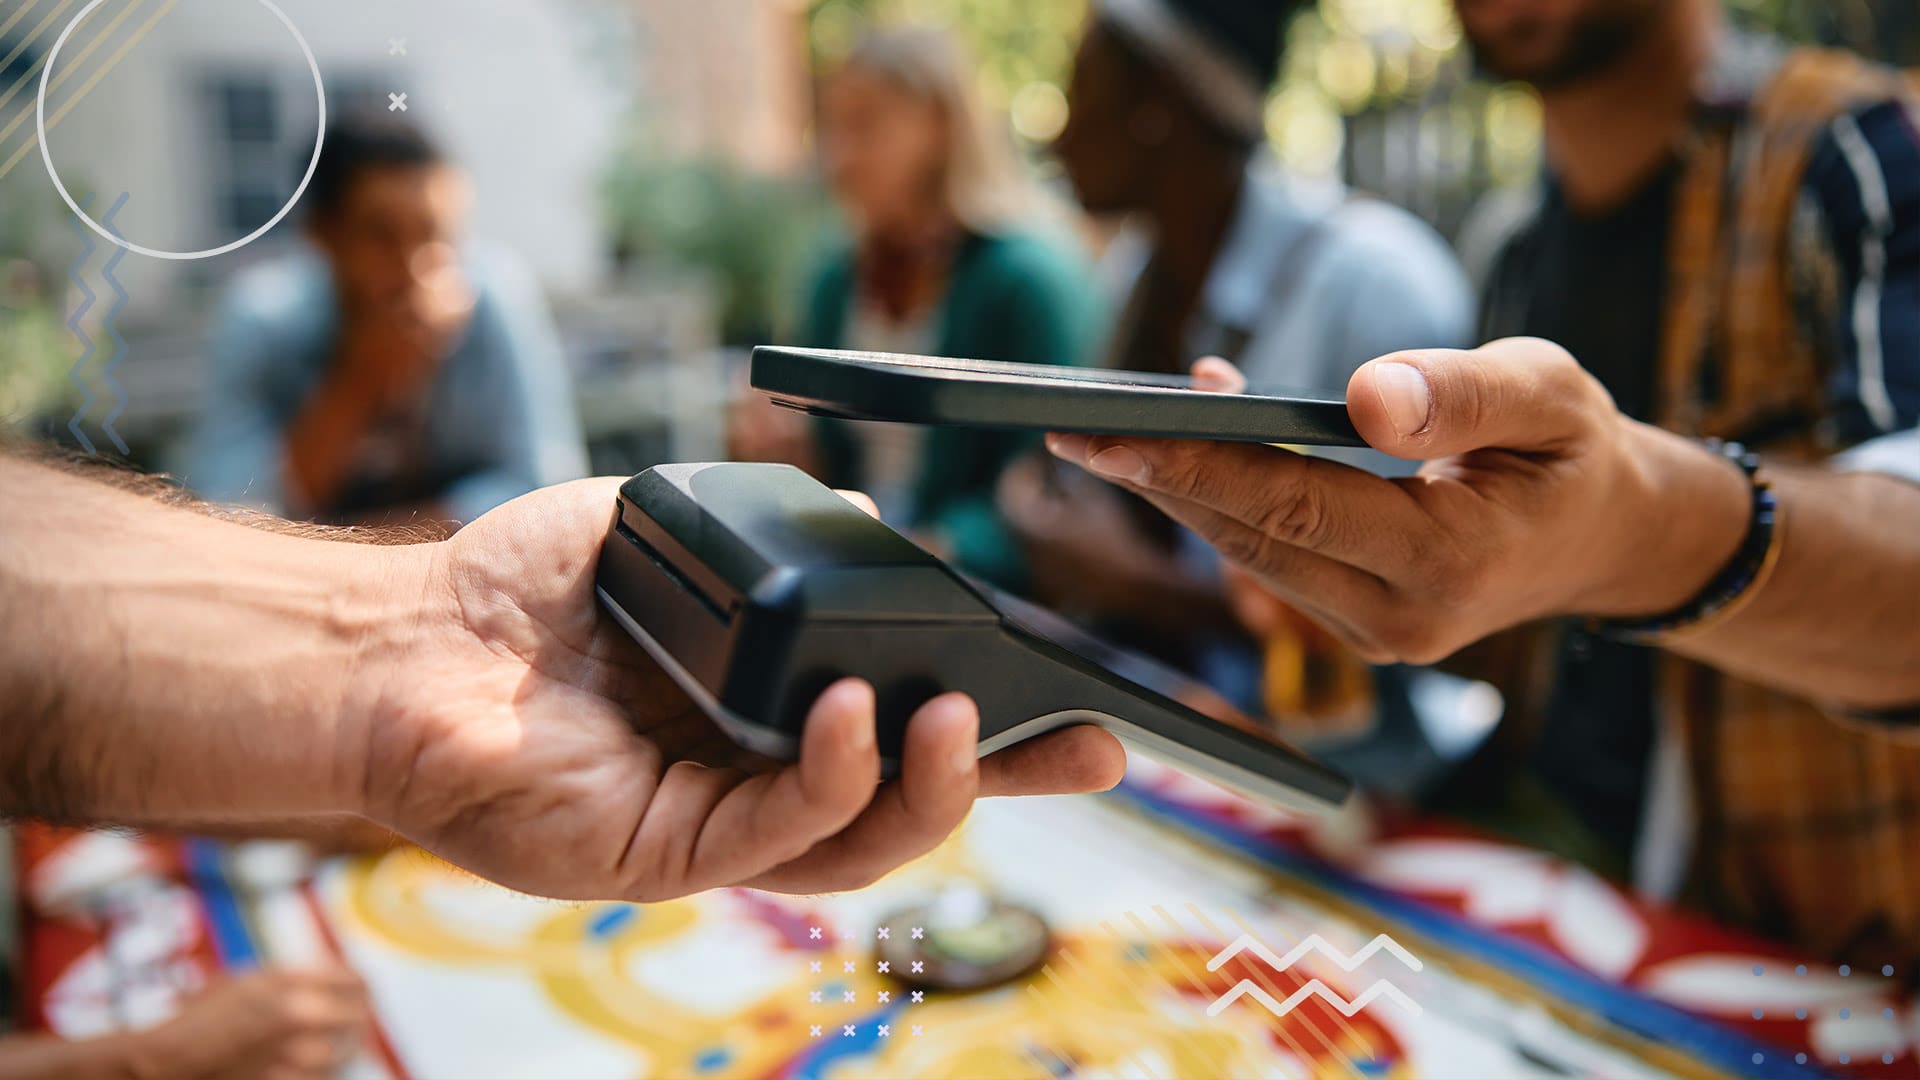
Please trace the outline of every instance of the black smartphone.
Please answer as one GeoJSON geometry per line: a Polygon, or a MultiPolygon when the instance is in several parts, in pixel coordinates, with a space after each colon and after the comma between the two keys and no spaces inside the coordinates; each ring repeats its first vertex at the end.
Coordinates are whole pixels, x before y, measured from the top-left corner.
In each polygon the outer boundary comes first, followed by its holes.
{"type": "Polygon", "coordinates": [[[751,354],[750,384],[779,404],[821,415],[846,419],[990,428],[1347,447],[1365,446],[1349,418],[1344,401],[1335,398],[1254,392],[1224,393],[1198,389],[1190,377],[950,358],[761,346],[751,354]]]}

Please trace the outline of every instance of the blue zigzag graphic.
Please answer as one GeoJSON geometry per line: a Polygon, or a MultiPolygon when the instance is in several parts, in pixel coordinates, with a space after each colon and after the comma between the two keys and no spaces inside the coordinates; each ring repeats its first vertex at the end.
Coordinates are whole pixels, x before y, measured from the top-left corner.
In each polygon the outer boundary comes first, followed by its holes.
{"type": "MultiPolygon", "coordinates": [[[[69,379],[80,392],[83,401],[66,427],[89,455],[97,453],[94,445],[80,425],[96,400],[90,387],[81,375],[96,353],[95,343],[82,327],[82,321],[98,299],[83,279],[82,271],[96,249],[91,231],[76,218],[70,224],[82,240],[85,248],[70,270],[69,277],[84,299],[71,313],[66,326],[82,346],[82,351],[69,370],[69,379]]],[[[88,196],[80,202],[83,209],[90,208],[92,197],[88,196]]]]}
{"type": "MultiPolygon", "coordinates": [[[[129,448],[115,428],[115,423],[128,406],[128,396],[116,376],[116,369],[128,353],[128,344],[118,328],[117,320],[129,301],[129,295],[117,280],[115,270],[128,253],[126,248],[114,244],[112,253],[102,269],[101,278],[115,295],[115,300],[103,318],[102,324],[114,344],[114,350],[102,367],[102,378],[114,397],[114,404],[100,425],[123,457],[129,453],[129,448]]],[[[129,199],[128,193],[121,193],[101,221],[110,234],[119,237],[113,221],[129,199]]]]}

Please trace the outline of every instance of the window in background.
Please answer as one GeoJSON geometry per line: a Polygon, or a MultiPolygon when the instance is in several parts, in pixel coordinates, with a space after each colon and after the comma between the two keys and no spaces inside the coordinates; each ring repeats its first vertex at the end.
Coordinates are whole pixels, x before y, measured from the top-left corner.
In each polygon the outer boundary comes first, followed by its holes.
{"type": "Polygon", "coordinates": [[[288,165],[282,152],[281,95],[273,77],[267,73],[231,72],[210,79],[207,86],[214,138],[214,218],[223,234],[246,235],[267,222],[285,201],[288,165]]]}
{"type": "MultiPolygon", "coordinates": [[[[247,235],[271,220],[292,194],[312,139],[312,91],[310,77],[290,84],[283,73],[234,68],[214,74],[203,83],[204,107],[199,113],[208,118],[210,216],[214,235],[233,237],[247,235]]],[[[374,110],[386,106],[386,95],[369,72],[329,72],[325,77],[329,114],[374,110]]]]}
{"type": "Polygon", "coordinates": [[[408,84],[404,79],[397,80],[392,74],[378,76],[368,71],[331,72],[326,76],[327,96],[330,115],[360,114],[386,110],[388,106],[387,91],[401,88],[408,84]]]}

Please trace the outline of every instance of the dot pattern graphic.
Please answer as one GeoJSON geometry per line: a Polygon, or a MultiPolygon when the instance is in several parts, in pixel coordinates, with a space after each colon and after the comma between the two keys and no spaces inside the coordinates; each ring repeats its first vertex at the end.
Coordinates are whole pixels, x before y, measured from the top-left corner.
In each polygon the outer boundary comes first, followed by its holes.
{"type": "MultiPolygon", "coordinates": [[[[1840,1007],[1832,1015],[1843,1021],[1852,1019],[1852,1010],[1848,1007],[1840,1007]]],[[[1884,1051],[1879,1056],[1880,1063],[1891,1066],[1897,1058],[1893,1051],[1884,1051]]],[[[1848,978],[1852,975],[1852,965],[1840,964],[1834,970],[1839,977],[1848,978]]],[[[1805,1007],[1796,1007],[1793,1011],[1794,1019],[1802,1021],[1808,1020],[1809,1010],[1805,1007]]],[[[1896,970],[1893,964],[1883,964],[1878,973],[1883,977],[1892,978],[1896,970]]],[[[1890,1006],[1881,1009],[1881,1017],[1889,1021],[1896,1020],[1896,1010],[1890,1006]]],[[[1796,964],[1793,970],[1795,977],[1806,977],[1810,969],[1806,964],[1796,964]]],[[[1834,1057],[1838,1064],[1846,1065],[1851,1063],[1851,1054],[1842,1051],[1834,1057]]],[[[1804,1065],[1808,1063],[1809,1057],[1805,1052],[1796,1052],[1793,1059],[1796,1064],[1804,1065]]],[[[1766,1055],[1762,1052],[1755,1051],[1750,1058],[1755,1065],[1764,1064],[1766,1055]]],[[[1754,1020],[1766,1019],[1766,1009],[1757,1007],[1750,1012],[1754,1020]]],[[[1756,977],[1763,976],[1766,969],[1764,964],[1754,964],[1751,970],[1756,977]]]]}
{"type": "MultiPolygon", "coordinates": [[[[859,1005],[865,1002],[879,1007],[880,1012],[868,1029],[881,1039],[895,1038],[892,1024],[876,1022],[903,1003],[896,1003],[892,989],[877,989],[868,994],[849,988],[847,976],[860,974],[860,961],[851,959],[842,959],[840,977],[812,983],[808,988],[808,1004],[844,1014],[846,1005],[859,1005]]],[[[807,940],[824,943],[814,948],[824,948],[834,935],[815,925],[808,928],[807,940]]],[[[840,1038],[855,1038],[864,1027],[859,1023],[845,1023],[843,1017],[828,1017],[839,1020],[840,1038]]],[[[831,1037],[833,1025],[808,1023],[809,1035],[815,1039],[831,1037]]],[[[816,959],[808,961],[808,975],[824,975],[822,962],[816,959]]],[[[849,943],[865,938],[850,928],[836,936],[849,943]]],[[[890,972],[888,961],[874,961],[873,974],[886,975],[890,972]]],[[[886,940],[889,936],[889,927],[875,927],[873,940],[886,940]]],[[[910,1004],[924,1004],[922,991],[912,991],[910,1004]]],[[[924,1024],[912,1024],[911,1038],[924,1035],[924,1024]]],[[[919,939],[923,934],[923,928],[913,927],[912,938],[919,939]]],[[[914,965],[916,972],[921,966],[917,960],[914,965]]]]}

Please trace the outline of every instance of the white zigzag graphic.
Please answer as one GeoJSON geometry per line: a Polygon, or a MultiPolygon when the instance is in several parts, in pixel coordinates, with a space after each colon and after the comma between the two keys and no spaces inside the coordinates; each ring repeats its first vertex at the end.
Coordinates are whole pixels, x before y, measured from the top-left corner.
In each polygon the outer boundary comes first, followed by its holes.
{"type": "Polygon", "coordinates": [[[1282,1002],[1276,1002],[1272,996],[1248,979],[1243,979],[1206,1009],[1210,1016],[1217,1016],[1241,996],[1251,996],[1277,1017],[1283,1017],[1307,997],[1317,995],[1350,1018],[1380,997],[1385,996],[1415,1015],[1421,1015],[1423,1009],[1387,980],[1377,981],[1350,1003],[1316,978],[1302,986],[1282,1002]]]}
{"type": "Polygon", "coordinates": [[[1416,972],[1423,969],[1423,963],[1386,934],[1378,935],[1350,958],[1316,934],[1311,934],[1281,957],[1277,957],[1261,942],[1248,934],[1243,934],[1209,961],[1207,970],[1216,971],[1242,951],[1251,951],[1269,966],[1278,971],[1286,971],[1310,951],[1318,951],[1350,973],[1383,948],[1416,972]]]}
{"type": "MultiPolygon", "coordinates": [[[[1316,951],[1351,973],[1378,952],[1386,950],[1416,972],[1423,969],[1423,963],[1387,935],[1380,934],[1350,957],[1315,934],[1311,934],[1282,956],[1277,956],[1251,934],[1244,934],[1211,958],[1207,966],[1209,971],[1216,971],[1243,951],[1249,951],[1274,970],[1284,972],[1309,953],[1316,951]]],[[[1283,1017],[1307,997],[1317,995],[1350,1018],[1380,996],[1385,996],[1417,1016],[1424,1011],[1388,980],[1378,980],[1350,1003],[1316,978],[1307,982],[1282,1002],[1276,1002],[1272,996],[1249,979],[1243,979],[1207,1008],[1209,1015],[1217,1016],[1241,996],[1252,996],[1277,1017],[1283,1017]]]]}

